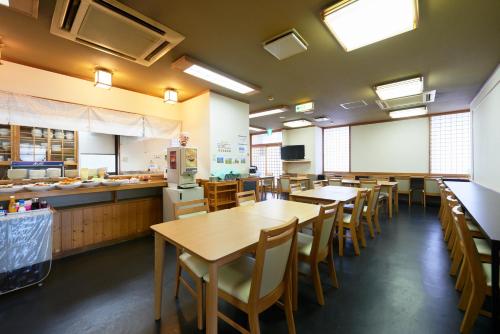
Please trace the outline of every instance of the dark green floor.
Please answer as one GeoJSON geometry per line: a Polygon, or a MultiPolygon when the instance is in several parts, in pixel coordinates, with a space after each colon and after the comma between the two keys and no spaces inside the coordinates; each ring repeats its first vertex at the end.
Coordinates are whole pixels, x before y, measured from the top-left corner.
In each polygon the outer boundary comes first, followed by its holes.
{"type": "MultiPolygon", "coordinates": [[[[382,218],[382,234],[374,240],[368,240],[367,248],[361,250],[361,256],[355,258],[349,244],[345,258],[335,258],[341,288],[332,288],[324,271],[323,279],[326,304],[323,308],[316,304],[313,287],[305,277],[301,279],[299,290],[299,309],[295,316],[297,333],[458,333],[462,314],[456,307],[459,295],[454,289],[454,280],[448,275],[449,261],[439,224],[436,218],[437,208],[425,209],[417,205],[409,211],[405,205],[401,205],[401,211],[390,223],[382,218]]],[[[161,325],[153,321],[153,240],[149,237],[53,262],[53,271],[41,287],[28,288],[0,297],[0,334],[47,333],[53,334],[90,333],[196,333],[195,302],[184,289],[177,302],[173,297],[173,287],[171,283],[165,285],[163,319],[161,325]]],[[[286,333],[286,325],[283,311],[275,307],[260,315],[262,333],[286,333]]],[[[168,247],[166,282],[173,282],[174,248],[168,247]]],[[[490,333],[490,319],[479,318],[473,333],[490,333]]],[[[246,325],[246,317],[226,305],[220,305],[224,310],[246,325]]],[[[219,320],[219,333],[236,333],[236,332],[219,320]]]]}

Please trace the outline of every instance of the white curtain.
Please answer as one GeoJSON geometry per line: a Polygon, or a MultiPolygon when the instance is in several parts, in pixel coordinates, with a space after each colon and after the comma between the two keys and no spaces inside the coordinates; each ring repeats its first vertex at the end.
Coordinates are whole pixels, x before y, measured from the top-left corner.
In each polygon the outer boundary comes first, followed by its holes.
{"type": "Polygon", "coordinates": [[[11,98],[12,100],[11,94],[4,92],[0,91],[0,124],[9,124],[10,120],[10,112],[11,98]]]}
{"type": "Polygon", "coordinates": [[[166,119],[158,117],[152,116],[144,116],[144,137],[151,138],[159,138],[166,139],[175,138],[179,136],[181,128],[181,122],[179,121],[166,119]]]}
{"type": "Polygon", "coordinates": [[[16,94],[12,94],[10,100],[10,124],[37,127],[59,129],[81,131],[89,131],[89,126],[88,111],[89,107],[81,105],[21,95],[16,94]]]}
{"type": "Polygon", "coordinates": [[[90,121],[90,131],[93,132],[118,135],[142,137],[144,133],[143,116],[141,115],[107,109],[92,107],[90,107],[89,119],[90,121]]]}

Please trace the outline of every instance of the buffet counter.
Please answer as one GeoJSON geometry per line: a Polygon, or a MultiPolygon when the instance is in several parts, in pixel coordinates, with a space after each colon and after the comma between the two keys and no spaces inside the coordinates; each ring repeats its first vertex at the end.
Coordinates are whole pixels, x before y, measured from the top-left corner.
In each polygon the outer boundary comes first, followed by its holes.
{"type": "Polygon", "coordinates": [[[150,225],[161,223],[163,219],[162,206],[162,188],[167,186],[166,180],[151,180],[117,185],[100,185],[88,188],[80,187],[72,189],[54,189],[43,191],[28,191],[24,190],[14,193],[0,193],[0,201],[5,203],[11,195],[15,196],[16,200],[36,198],[47,201],[54,210],[52,230],[52,250],[53,258],[59,258],[101,247],[132,239],[150,234],[150,225]]]}

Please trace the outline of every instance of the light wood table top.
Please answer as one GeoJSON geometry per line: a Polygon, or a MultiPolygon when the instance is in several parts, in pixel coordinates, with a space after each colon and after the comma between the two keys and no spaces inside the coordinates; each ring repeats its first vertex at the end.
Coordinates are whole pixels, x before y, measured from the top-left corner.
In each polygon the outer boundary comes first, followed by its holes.
{"type": "Polygon", "coordinates": [[[295,199],[300,198],[304,198],[312,200],[334,201],[347,202],[355,199],[359,190],[364,188],[347,187],[339,186],[327,186],[319,188],[303,191],[298,191],[291,194],[290,196],[295,199]]]}
{"type": "Polygon", "coordinates": [[[307,181],[311,180],[307,177],[306,177],[300,176],[302,177],[290,177],[289,179],[292,181],[307,181]]]}
{"type": "Polygon", "coordinates": [[[319,215],[320,207],[317,205],[306,203],[297,202],[278,199],[271,199],[264,201],[253,204],[255,205],[232,208],[232,211],[249,213],[269,218],[281,220],[286,222],[296,216],[299,220],[299,225],[309,223],[319,215]]]}
{"type": "Polygon", "coordinates": [[[351,179],[342,179],[342,183],[349,184],[356,184],[356,185],[360,184],[360,181],[359,180],[351,179]]]}

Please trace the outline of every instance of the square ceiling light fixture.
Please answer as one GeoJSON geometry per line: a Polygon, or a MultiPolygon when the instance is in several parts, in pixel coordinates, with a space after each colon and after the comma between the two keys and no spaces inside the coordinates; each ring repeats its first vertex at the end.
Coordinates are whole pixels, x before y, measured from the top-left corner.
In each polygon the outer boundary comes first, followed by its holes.
{"type": "Polygon", "coordinates": [[[263,43],[264,49],[270,53],[279,60],[282,60],[303,52],[307,50],[308,44],[300,35],[294,28],[271,38],[263,43]]]}
{"type": "Polygon", "coordinates": [[[252,126],[249,126],[249,130],[251,131],[260,132],[266,131],[266,129],[252,126]]]}
{"type": "Polygon", "coordinates": [[[110,89],[112,86],[112,73],[109,71],[102,69],[96,69],[95,74],[95,82],[94,80],[95,87],[107,89],[110,89]]]}
{"type": "Polygon", "coordinates": [[[183,56],[171,64],[172,68],[183,71],[183,72],[214,84],[242,94],[250,95],[257,92],[260,88],[254,85],[241,81],[214,69],[194,59],[187,56],[183,56]]]}
{"type": "Polygon", "coordinates": [[[297,119],[299,120],[295,120],[286,122],[283,123],[284,126],[294,128],[303,127],[307,126],[312,125],[312,122],[309,121],[304,119],[297,119]]]}
{"type": "Polygon", "coordinates": [[[0,5],[9,6],[10,6],[9,0],[0,0],[0,5]]]}
{"type": "Polygon", "coordinates": [[[402,118],[418,116],[427,114],[428,112],[426,105],[421,107],[411,108],[392,111],[389,112],[389,116],[392,118],[402,118]]]}
{"type": "Polygon", "coordinates": [[[344,0],[324,10],[321,18],[338,41],[347,52],[363,47],[417,28],[418,24],[418,0],[344,0]]]}
{"type": "Polygon", "coordinates": [[[288,108],[287,106],[278,106],[280,107],[276,107],[269,109],[252,113],[248,114],[250,119],[254,118],[267,116],[285,112],[289,109],[288,108]]]}
{"type": "Polygon", "coordinates": [[[178,101],[178,93],[176,90],[169,88],[164,90],[164,102],[170,104],[176,104],[178,101]]]}
{"type": "Polygon", "coordinates": [[[424,81],[423,77],[418,77],[410,79],[386,84],[377,86],[374,87],[375,92],[381,100],[386,100],[409,96],[415,95],[423,93],[424,89],[424,81]]]}

